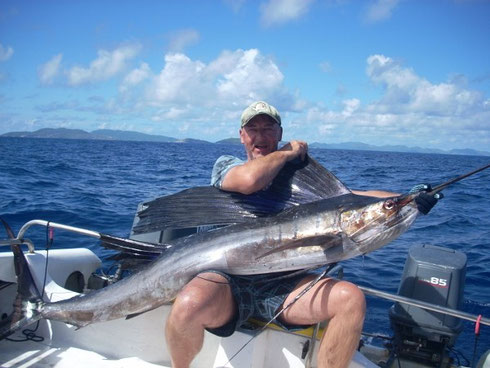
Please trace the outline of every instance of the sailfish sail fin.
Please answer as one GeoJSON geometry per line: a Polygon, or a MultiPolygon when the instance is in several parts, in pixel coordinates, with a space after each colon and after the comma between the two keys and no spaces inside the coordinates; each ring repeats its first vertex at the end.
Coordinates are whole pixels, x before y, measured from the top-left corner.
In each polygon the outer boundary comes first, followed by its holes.
{"type": "Polygon", "coordinates": [[[342,195],[351,192],[344,184],[315,160],[308,155],[304,162],[299,163],[287,163],[267,189],[248,195],[223,191],[213,187],[194,187],[171,195],[158,198],[141,204],[133,230],[134,235],[155,231],[161,231],[168,228],[178,228],[193,227],[205,225],[222,225],[245,222],[253,218],[273,215],[293,206],[342,195]]]}

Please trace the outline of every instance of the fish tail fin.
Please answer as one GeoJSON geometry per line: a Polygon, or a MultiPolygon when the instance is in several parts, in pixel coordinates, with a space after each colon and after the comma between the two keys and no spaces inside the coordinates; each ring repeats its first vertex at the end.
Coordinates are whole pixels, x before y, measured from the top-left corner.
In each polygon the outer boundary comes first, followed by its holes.
{"type": "Polygon", "coordinates": [[[14,310],[12,314],[7,318],[1,321],[0,326],[0,340],[4,339],[11,335],[17,331],[34,323],[42,318],[40,311],[35,307],[33,308],[31,303],[27,301],[21,301],[17,297],[14,306],[14,310]]]}
{"type": "Polygon", "coordinates": [[[5,338],[16,331],[33,323],[41,319],[42,315],[41,311],[44,304],[41,296],[36,286],[22,249],[16,244],[11,247],[14,254],[14,263],[17,280],[17,294],[13,306],[13,311],[9,317],[0,322],[0,340],[5,338]]]}

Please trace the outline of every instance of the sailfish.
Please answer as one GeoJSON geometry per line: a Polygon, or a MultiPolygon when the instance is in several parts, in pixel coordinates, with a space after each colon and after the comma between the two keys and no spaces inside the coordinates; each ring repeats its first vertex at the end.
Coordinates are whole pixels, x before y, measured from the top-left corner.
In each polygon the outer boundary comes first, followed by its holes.
{"type": "MultiPolygon", "coordinates": [[[[99,234],[104,245],[141,257],[156,258],[129,276],[102,289],[53,303],[43,301],[34,283],[23,253],[18,245],[12,245],[18,281],[18,291],[12,315],[0,323],[0,338],[4,338],[16,330],[43,318],[65,322],[80,327],[93,323],[131,316],[151,310],[172,301],[180,290],[198,273],[208,270],[216,270],[239,275],[261,274],[305,269],[337,262],[371,252],[394,240],[406,231],[419,215],[416,200],[421,193],[405,194],[388,198],[380,198],[356,195],[331,173],[309,156],[300,164],[289,163],[280,172],[268,189],[251,195],[225,192],[213,187],[197,187],[144,203],[138,213],[138,219],[133,229],[135,234],[162,230],[166,228],[187,227],[202,225],[220,225],[215,229],[176,239],[166,244],[156,244],[99,234]]],[[[488,167],[488,165],[435,188],[429,193],[433,195],[452,183],[488,167]]]]}

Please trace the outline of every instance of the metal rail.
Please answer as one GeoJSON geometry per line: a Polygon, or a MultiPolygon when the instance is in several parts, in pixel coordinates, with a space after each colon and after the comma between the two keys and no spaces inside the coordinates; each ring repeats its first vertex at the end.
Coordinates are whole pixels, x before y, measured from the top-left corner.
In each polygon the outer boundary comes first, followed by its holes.
{"type": "Polygon", "coordinates": [[[479,323],[490,326],[490,319],[478,316],[446,307],[440,306],[422,301],[409,298],[394,294],[389,293],[374,289],[362,286],[358,286],[364,293],[397,302],[418,307],[436,312],[475,322],[479,321],[479,323]]]}
{"type": "Polygon", "coordinates": [[[17,239],[10,239],[0,240],[0,246],[19,245],[26,244],[30,253],[33,253],[35,249],[34,246],[33,242],[29,239],[26,238],[21,240],[17,239]]]}
{"type": "Polygon", "coordinates": [[[35,249],[33,242],[29,239],[24,237],[25,234],[30,227],[36,225],[55,228],[77,233],[88,236],[100,239],[101,235],[100,233],[94,231],[76,227],[53,222],[42,220],[36,219],[38,220],[32,220],[24,224],[20,230],[16,238],[12,239],[0,240],[0,246],[19,245],[26,244],[30,253],[33,253],[35,249]]]}
{"type": "Polygon", "coordinates": [[[48,226],[54,228],[65,230],[96,238],[100,238],[100,233],[94,231],[76,227],[48,221],[44,220],[31,220],[22,226],[18,234],[17,239],[22,239],[25,233],[30,227],[34,225],[38,225],[47,227],[48,226]]]}

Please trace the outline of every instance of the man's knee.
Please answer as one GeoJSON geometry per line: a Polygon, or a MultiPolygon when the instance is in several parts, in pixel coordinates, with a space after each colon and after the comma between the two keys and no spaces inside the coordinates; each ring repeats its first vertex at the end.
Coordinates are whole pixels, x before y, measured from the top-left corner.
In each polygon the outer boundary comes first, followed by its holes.
{"type": "Polygon", "coordinates": [[[366,307],[366,303],[364,293],[355,285],[349,282],[343,281],[339,281],[335,286],[334,300],[333,301],[336,305],[340,307],[338,310],[352,315],[354,318],[357,316],[361,318],[364,318],[366,307]]]}
{"type": "Polygon", "coordinates": [[[191,290],[183,290],[177,297],[174,302],[172,308],[171,318],[175,320],[188,321],[199,316],[206,305],[207,298],[205,296],[203,299],[202,295],[191,290]]]}
{"type": "MultiPolygon", "coordinates": [[[[219,275],[214,276],[210,275],[208,278],[202,277],[192,280],[178,295],[173,304],[170,317],[174,323],[188,323],[194,321],[199,322],[206,325],[216,319],[218,315],[223,314],[222,309],[232,302],[231,290],[224,277],[219,275]]],[[[233,305],[227,308],[228,310],[233,309],[233,305]]]]}

